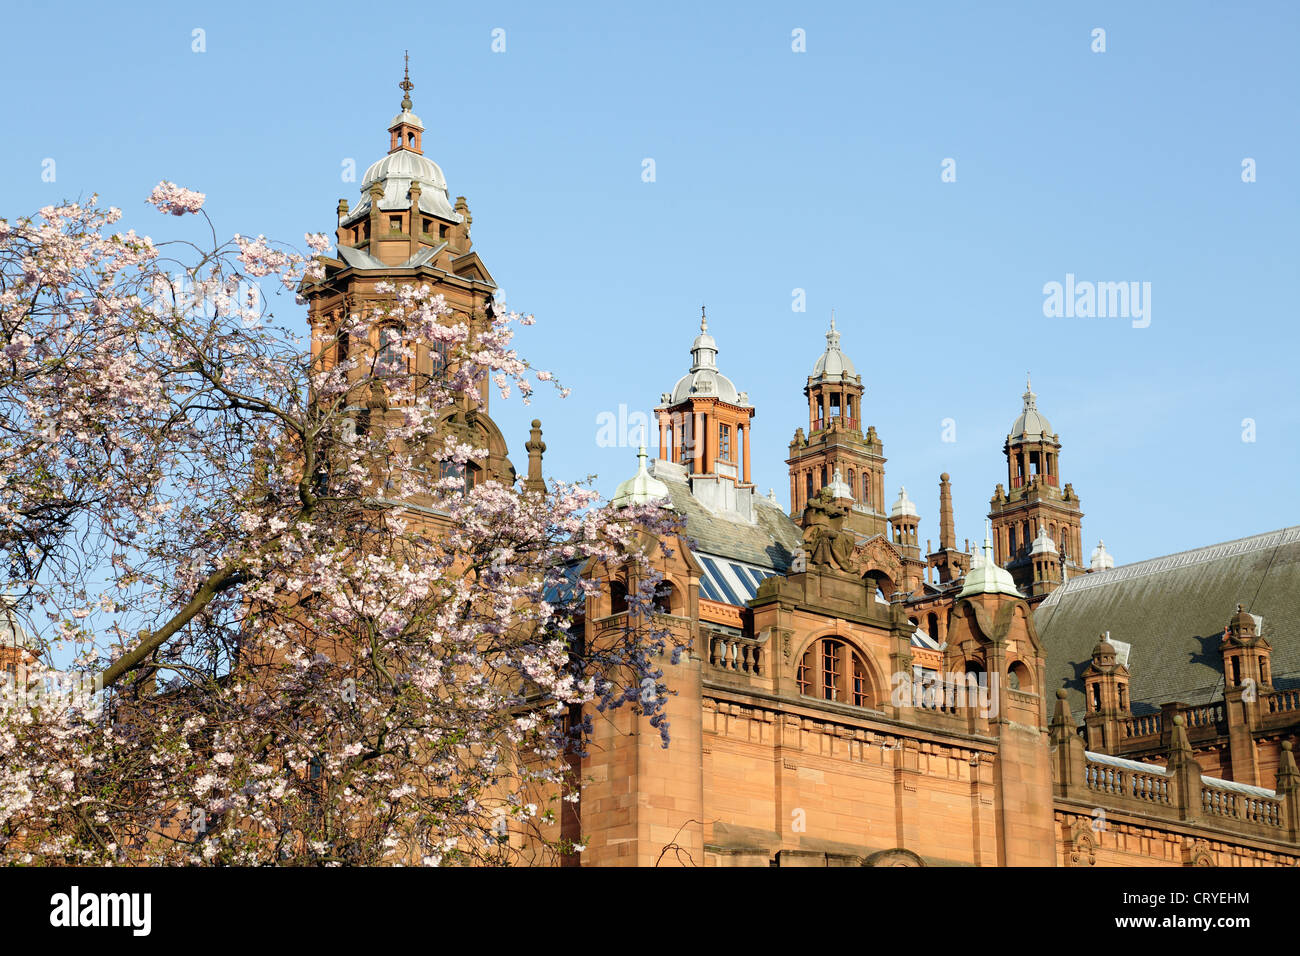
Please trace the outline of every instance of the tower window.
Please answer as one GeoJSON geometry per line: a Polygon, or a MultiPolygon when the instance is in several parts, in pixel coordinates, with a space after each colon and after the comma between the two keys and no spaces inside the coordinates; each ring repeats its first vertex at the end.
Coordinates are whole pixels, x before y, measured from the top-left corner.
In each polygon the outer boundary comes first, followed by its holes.
{"type": "Polygon", "coordinates": [[[719,425],[719,459],[725,461],[731,462],[731,436],[730,425],[719,425]]]}
{"type": "Polygon", "coordinates": [[[850,489],[850,494],[852,494],[855,487],[855,473],[853,469],[849,469],[848,476],[848,485],[850,489]]]}
{"type": "Polygon", "coordinates": [[[627,587],[625,583],[621,581],[616,580],[611,583],[611,614],[625,613],[628,609],[627,598],[627,587]]]}
{"type": "Polygon", "coordinates": [[[811,499],[814,493],[813,486],[813,473],[810,471],[805,474],[805,499],[811,499]]]}
{"type": "Polygon", "coordinates": [[[448,226],[445,224],[439,224],[439,238],[446,238],[448,234],[448,226]]]}
{"type": "Polygon", "coordinates": [[[871,499],[870,492],[870,473],[864,473],[862,477],[862,500],[865,505],[870,506],[871,499]]]}
{"type": "Polygon", "coordinates": [[[382,377],[394,377],[405,371],[405,360],[401,348],[401,330],[395,326],[386,326],[380,330],[380,346],[376,361],[376,375],[382,377]]]}
{"type": "Polygon", "coordinates": [[[401,216],[390,216],[390,232],[401,232],[401,216]]]}

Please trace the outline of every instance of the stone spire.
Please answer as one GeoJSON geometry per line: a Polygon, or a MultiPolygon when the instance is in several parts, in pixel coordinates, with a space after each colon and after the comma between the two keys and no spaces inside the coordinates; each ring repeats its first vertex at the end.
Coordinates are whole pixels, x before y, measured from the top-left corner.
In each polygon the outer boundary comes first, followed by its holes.
{"type": "Polygon", "coordinates": [[[539,419],[534,419],[531,424],[530,440],[524,444],[529,456],[528,469],[528,476],[524,484],[525,492],[545,493],[546,487],[542,472],[542,458],[547,446],[542,440],[541,423],[539,419]]]}
{"type": "Polygon", "coordinates": [[[955,534],[950,479],[949,474],[945,472],[940,475],[940,534],[939,541],[941,550],[955,549],[955,534]]]}

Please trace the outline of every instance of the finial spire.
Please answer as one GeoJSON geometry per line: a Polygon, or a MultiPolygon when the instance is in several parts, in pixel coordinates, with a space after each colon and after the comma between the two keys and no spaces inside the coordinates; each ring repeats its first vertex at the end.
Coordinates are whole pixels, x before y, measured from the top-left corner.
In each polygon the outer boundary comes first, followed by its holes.
{"type": "Polygon", "coordinates": [[[403,111],[408,112],[412,109],[413,105],[409,95],[414,86],[409,79],[409,51],[405,51],[404,57],[405,61],[404,77],[403,81],[399,84],[399,88],[403,90],[404,96],[401,102],[401,107],[403,111]]]}
{"type": "Polygon", "coordinates": [[[701,323],[700,327],[702,333],[707,331],[707,320],[705,307],[702,303],[701,310],[701,323]]]}
{"type": "Polygon", "coordinates": [[[1027,371],[1026,380],[1026,387],[1027,391],[1032,391],[1030,372],[1027,371]]]}
{"type": "Polygon", "coordinates": [[[835,312],[832,308],[832,313],[830,327],[826,335],[828,349],[839,349],[839,333],[836,326],[835,312]]]}

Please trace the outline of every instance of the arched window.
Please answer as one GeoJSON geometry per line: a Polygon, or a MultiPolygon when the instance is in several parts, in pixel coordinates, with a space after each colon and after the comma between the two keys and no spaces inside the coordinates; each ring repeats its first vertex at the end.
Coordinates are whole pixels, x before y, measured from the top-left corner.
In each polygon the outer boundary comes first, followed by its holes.
{"type": "Polygon", "coordinates": [[[854,469],[849,469],[848,474],[848,486],[850,489],[850,494],[852,495],[855,488],[855,473],[854,469]]]}
{"type": "Polygon", "coordinates": [[[672,614],[672,605],[674,594],[674,589],[672,584],[665,580],[660,583],[657,589],[653,604],[654,608],[657,613],[668,614],[672,614]]]}
{"type": "Polygon", "coordinates": [[[627,598],[627,586],[623,581],[617,580],[611,581],[611,614],[625,613],[628,609],[627,598]]]}
{"type": "Polygon", "coordinates": [[[928,635],[937,642],[939,640],[938,629],[938,618],[936,613],[931,612],[927,616],[927,631],[928,635]]]}
{"type": "Polygon", "coordinates": [[[1016,661],[1010,664],[1008,668],[1007,679],[1009,689],[1019,691],[1032,692],[1032,678],[1029,670],[1023,662],[1016,661]]]}
{"type": "Polygon", "coordinates": [[[827,485],[827,468],[823,465],[820,470],[820,480],[819,489],[827,485]]]}
{"type": "Polygon", "coordinates": [[[813,486],[813,475],[811,471],[808,471],[805,476],[806,480],[805,497],[807,499],[811,499],[814,493],[813,486]]]}
{"type": "Polygon", "coordinates": [[[870,505],[871,500],[870,491],[870,473],[863,473],[862,478],[862,501],[864,505],[870,505]]]}
{"type": "Polygon", "coordinates": [[[804,652],[797,665],[796,678],[801,695],[863,707],[873,706],[873,693],[869,672],[862,658],[844,641],[832,637],[814,641],[804,652]]]}

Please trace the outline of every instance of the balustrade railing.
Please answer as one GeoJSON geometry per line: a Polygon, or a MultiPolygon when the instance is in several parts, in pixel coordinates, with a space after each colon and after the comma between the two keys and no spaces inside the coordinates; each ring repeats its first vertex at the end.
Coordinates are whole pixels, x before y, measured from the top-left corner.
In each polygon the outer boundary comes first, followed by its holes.
{"type": "Polygon", "coordinates": [[[709,661],[712,666],[719,669],[756,676],[762,676],[762,644],[751,639],[714,633],[709,636],[709,661]]]}
{"type": "Polygon", "coordinates": [[[1187,707],[1180,711],[1184,718],[1189,729],[1215,726],[1225,721],[1225,711],[1223,702],[1217,702],[1211,704],[1187,707]]]}
{"type": "Polygon", "coordinates": [[[1146,714],[1123,719],[1124,734],[1126,738],[1151,736],[1160,734],[1162,729],[1161,714],[1146,714]]]}
{"type": "Polygon", "coordinates": [[[1283,819],[1281,800],[1257,795],[1241,793],[1211,786],[1202,786],[1201,793],[1202,810],[1206,815],[1228,818],[1270,827],[1281,828],[1283,819]]]}
{"type": "Polygon", "coordinates": [[[1264,697],[1268,714],[1282,713],[1300,709],[1300,689],[1291,689],[1287,690],[1275,690],[1264,697]]]}

